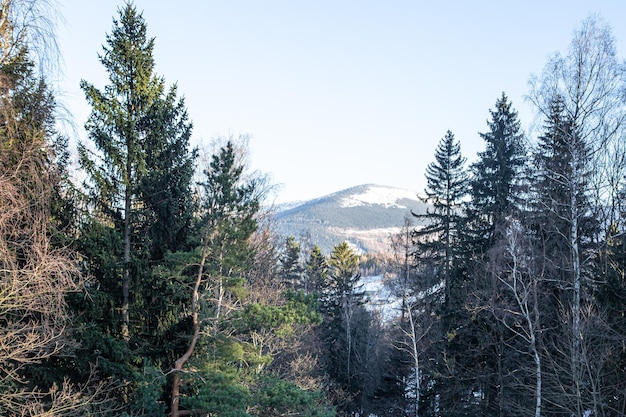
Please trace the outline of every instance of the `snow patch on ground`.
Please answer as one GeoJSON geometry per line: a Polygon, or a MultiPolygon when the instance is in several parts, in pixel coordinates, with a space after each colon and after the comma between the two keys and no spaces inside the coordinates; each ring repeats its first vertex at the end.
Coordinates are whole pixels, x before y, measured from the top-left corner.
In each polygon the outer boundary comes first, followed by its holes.
{"type": "Polygon", "coordinates": [[[415,200],[417,197],[416,193],[404,189],[369,185],[363,193],[344,198],[341,203],[341,207],[347,208],[365,205],[377,204],[388,208],[392,207],[404,209],[408,207],[397,203],[398,200],[405,199],[415,200]]]}
{"type": "Polygon", "coordinates": [[[363,229],[349,228],[329,227],[328,230],[338,236],[343,236],[353,250],[355,250],[359,255],[366,251],[384,253],[389,252],[391,243],[391,237],[400,233],[401,227],[379,228],[361,230],[363,229]]]}
{"type": "Polygon", "coordinates": [[[360,283],[363,287],[361,288],[367,293],[369,301],[367,305],[370,309],[379,311],[384,320],[391,320],[399,315],[400,313],[402,303],[400,299],[394,296],[384,283],[384,278],[381,276],[366,276],[361,278],[360,283]]]}

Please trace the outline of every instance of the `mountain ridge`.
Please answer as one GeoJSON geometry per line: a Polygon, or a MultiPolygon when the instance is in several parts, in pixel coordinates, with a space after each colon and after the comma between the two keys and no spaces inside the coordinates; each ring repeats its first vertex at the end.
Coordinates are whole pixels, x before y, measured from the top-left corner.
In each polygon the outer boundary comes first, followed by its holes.
{"type": "Polygon", "coordinates": [[[296,204],[286,205],[274,214],[273,219],[280,236],[284,237],[292,235],[305,244],[318,245],[324,253],[329,253],[335,245],[345,240],[360,252],[370,253],[377,252],[387,252],[390,245],[390,237],[399,232],[407,216],[411,216],[411,212],[419,214],[425,213],[427,205],[420,200],[416,192],[398,187],[370,184],[362,184],[296,204]]]}

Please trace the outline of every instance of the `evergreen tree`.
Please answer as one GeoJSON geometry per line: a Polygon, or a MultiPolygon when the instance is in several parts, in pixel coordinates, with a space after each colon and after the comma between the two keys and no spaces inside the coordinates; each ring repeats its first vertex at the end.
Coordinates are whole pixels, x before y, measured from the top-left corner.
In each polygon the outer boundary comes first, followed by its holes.
{"type": "MultiPolygon", "coordinates": [[[[444,303],[450,303],[452,291],[454,284],[452,279],[455,274],[454,270],[459,268],[461,229],[463,221],[462,211],[463,199],[467,194],[468,178],[464,168],[465,159],[461,155],[459,142],[455,140],[453,133],[448,130],[445,136],[439,143],[435,155],[435,161],[428,165],[426,172],[427,187],[425,191],[426,196],[421,199],[431,205],[426,214],[420,215],[412,214],[416,217],[426,221],[426,225],[422,228],[414,231],[413,236],[416,241],[416,255],[435,267],[436,273],[434,277],[443,280],[444,296],[444,303]]],[[[438,284],[429,280],[430,286],[438,284]]]]}
{"type": "MultiPolygon", "coordinates": [[[[553,380],[545,379],[557,386],[565,384],[571,388],[569,402],[573,398],[580,402],[583,395],[582,342],[580,338],[584,293],[583,279],[591,265],[585,266],[583,260],[585,252],[589,250],[597,230],[597,220],[594,215],[588,194],[591,173],[588,147],[580,136],[572,119],[566,114],[563,100],[558,96],[553,100],[543,133],[539,138],[535,159],[537,170],[537,179],[533,186],[536,207],[534,219],[537,224],[539,240],[545,260],[544,272],[546,279],[544,285],[546,293],[552,295],[544,305],[544,326],[552,330],[544,334],[552,358],[560,355],[560,351],[569,351],[572,373],[552,368],[550,375],[553,380]],[[571,327],[561,325],[563,320],[570,321],[571,327]],[[563,340],[569,340],[570,346],[561,346],[563,340]]],[[[547,395],[549,404],[564,404],[562,393],[554,397],[551,390],[547,395]]]]}
{"type": "Polygon", "coordinates": [[[228,140],[211,159],[210,163],[204,171],[204,181],[200,183],[201,189],[201,222],[203,229],[207,231],[207,245],[211,256],[207,267],[217,279],[215,315],[218,319],[221,312],[221,304],[228,288],[232,286],[239,287],[245,283],[245,273],[252,267],[254,259],[254,249],[249,243],[250,238],[258,230],[257,215],[260,209],[262,193],[259,182],[255,179],[247,179],[244,172],[245,166],[240,160],[240,156],[233,140],[228,140]]]}
{"type": "Polygon", "coordinates": [[[596,232],[597,224],[592,215],[591,203],[587,193],[591,172],[589,166],[589,152],[586,145],[577,134],[572,120],[565,114],[564,104],[560,97],[556,97],[544,125],[544,133],[538,137],[538,142],[534,157],[536,176],[532,184],[533,208],[532,219],[549,263],[546,267],[553,280],[560,276],[559,280],[570,281],[566,277],[571,271],[571,243],[568,238],[573,220],[577,223],[576,235],[583,246],[588,246],[596,232]],[[574,207],[576,219],[572,219],[572,203],[574,207]]]}
{"type": "Polygon", "coordinates": [[[305,291],[310,292],[320,293],[323,285],[328,278],[329,268],[326,259],[319,246],[314,245],[309,252],[309,256],[305,264],[304,270],[305,282],[305,291]]]}
{"type": "MultiPolygon", "coordinates": [[[[254,265],[254,248],[249,241],[258,228],[256,217],[259,211],[262,192],[254,179],[248,181],[244,174],[245,167],[232,140],[228,140],[211,158],[209,164],[203,171],[204,181],[200,183],[200,236],[201,246],[194,254],[193,261],[188,263],[196,267],[183,268],[180,279],[184,282],[188,280],[194,292],[187,295],[191,301],[192,309],[189,313],[191,320],[191,337],[182,354],[176,360],[172,375],[171,415],[179,416],[179,407],[195,407],[212,412],[219,412],[211,395],[212,390],[223,390],[229,395],[241,391],[242,387],[232,366],[232,361],[244,361],[243,352],[238,353],[227,351],[242,349],[245,330],[238,326],[235,331],[233,322],[240,322],[232,317],[238,315],[245,295],[246,274],[254,265]],[[185,375],[184,370],[190,360],[205,370],[198,379],[194,374],[185,375]],[[214,379],[218,387],[199,383],[202,379],[214,379]],[[200,328],[206,328],[205,334],[208,338],[201,340],[200,328]],[[198,345],[205,349],[209,346],[209,351],[195,352],[198,345]],[[214,354],[221,349],[226,349],[220,356],[214,354]]],[[[239,403],[234,406],[244,415],[245,403],[239,403]]],[[[220,397],[218,402],[227,401],[220,397]]]]}
{"type": "Polygon", "coordinates": [[[147,254],[152,262],[161,260],[167,251],[174,252],[189,249],[193,232],[194,194],[191,187],[195,170],[194,163],[197,157],[197,149],[190,150],[190,141],[192,126],[189,121],[184,99],[177,100],[177,88],[174,84],[166,94],[162,94],[151,106],[147,115],[142,121],[144,125],[140,128],[146,132],[145,153],[146,172],[142,177],[138,189],[138,197],[144,206],[140,214],[142,233],[146,236],[147,254]]]}
{"type": "Polygon", "coordinates": [[[490,110],[491,118],[488,122],[489,132],[479,134],[486,143],[486,150],[478,153],[479,160],[471,165],[472,177],[470,181],[471,189],[471,207],[470,212],[477,253],[485,253],[489,246],[494,241],[496,225],[502,222],[506,216],[514,215],[521,207],[521,199],[523,195],[523,170],[526,164],[526,153],[523,134],[518,116],[507,96],[503,92],[501,97],[496,101],[495,110],[490,110]]]}
{"type": "Polygon", "coordinates": [[[270,413],[272,409],[285,413],[308,415],[332,413],[319,393],[299,388],[302,381],[286,379],[292,374],[290,359],[297,355],[298,341],[308,327],[318,325],[321,317],[315,310],[315,300],[301,292],[281,293],[276,268],[266,264],[268,258],[278,263],[276,254],[267,253],[269,236],[264,229],[259,230],[259,218],[264,189],[260,179],[247,173],[243,156],[245,150],[229,139],[210,159],[201,183],[199,223],[201,247],[194,251],[187,266],[179,270],[178,280],[186,283],[188,302],[191,306],[181,331],[190,336],[186,348],[175,362],[172,373],[171,416],[194,414],[244,415],[270,413]],[[268,371],[278,357],[278,363],[268,371]]]}
{"type": "Polygon", "coordinates": [[[107,36],[107,46],[103,47],[104,54],[99,57],[109,75],[110,85],[102,92],[94,86],[83,80],[81,86],[92,109],[89,119],[85,126],[97,152],[91,152],[85,144],[79,144],[80,165],[88,175],[92,204],[121,236],[123,258],[118,261],[121,269],[119,281],[121,296],[116,306],[120,311],[120,333],[125,340],[130,339],[129,326],[130,285],[131,277],[136,271],[132,264],[132,238],[138,222],[138,186],[146,170],[145,151],[146,132],[141,130],[142,119],[148,112],[151,105],[157,100],[162,89],[162,82],[153,76],[154,67],[153,54],[154,40],[146,38],[146,24],[133,6],[127,5],[120,13],[120,21],[115,20],[112,34],[107,36]]]}
{"type": "Polygon", "coordinates": [[[301,289],[304,283],[302,278],[303,268],[300,262],[300,244],[296,240],[294,236],[288,236],[285,240],[285,247],[280,259],[280,272],[281,278],[291,289],[301,289]]]}
{"type": "MultiPolygon", "coordinates": [[[[550,219],[560,218],[554,227],[544,228],[553,231],[551,244],[555,257],[548,257],[550,278],[555,279],[557,297],[562,304],[556,320],[560,326],[548,334],[552,358],[551,381],[546,381],[558,412],[573,415],[601,415],[604,405],[613,401],[613,395],[599,389],[604,383],[599,380],[606,359],[611,356],[604,348],[611,345],[610,337],[605,325],[606,321],[600,305],[591,303],[590,290],[598,290],[598,278],[612,269],[603,266],[600,274],[592,268],[591,259],[607,260],[599,249],[615,242],[615,233],[619,228],[615,208],[619,206],[621,186],[624,177],[623,98],[625,74],[622,60],[618,57],[610,27],[596,16],[589,16],[576,31],[565,54],[555,53],[546,64],[541,76],[532,79],[530,97],[539,112],[549,120],[554,119],[555,107],[558,101],[560,124],[551,123],[559,130],[561,154],[555,159],[562,165],[552,167],[548,179],[554,191],[556,184],[562,188],[554,196],[555,205],[545,207],[550,219]],[[593,242],[600,240],[594,232],[595,223],[606,225],[604,246],[597,246],[593,242]],[[564,250],[558,258],[557,242],[564,250]],[[563,233],[559,239],[555,232],[563,233]],[[556,265],[549,265],[554,260],[556,265]]],[[[555,136],[553,132],[547,131],[547,136],[555,136]]]]}
{"type": "Polygon", "coordinates": [[[334,395],[340,397],[344,394],[349,400],[339,406],[339,410],[345,413],[358,412],[362,401],[361,397],[365,364],[363,360],[367,357],[364,350],[367,346],[367,330],[369,326],[369,316],[363,305],[365,301],[365,293],[360,285],[359,260],[358,256],[345,241],[334,247],[328,259],[329,271],[328,278],[322,290],[322,311],[326,322],[324,326],[325,339],[328,350],[328,364],[327,371],[334,382],[334,395]]]}
{"type": "Polygon", "coordinates": [[[147,385],[148,392],[142,389],[142,377],[162,368],[169,369],[181,342],[176,335],[186,299],[180,290],[180,283],[173,282],[166,271],[173,268],[169,252],[189,250],[194,207],[191,187],[196,151],[189,149],[191,127],[183,100],[177,98],[176,86],[167,89],[163,78],[154,74],[154,39],[147,36],[147,27],[142,15],[131,3],[121,8],[99,58],[108,75],[109,83],[101,90],[83,79],[81,86],[92,111],[85,125],[91,143],[78,144],[79,161],[87,176],[85,183],[87,201],[79,242],[86,272],[94,278],[96,285],[90,287],[88,298],[73,297],[72,304],[84,325],[80,332],[81,342],[80,368],[88,369],[88,363],[98,363],[103,374],[130,384],[120,395],[130,412],[164,410],[163,383],[147,385]],[[148,404],[146,398],[159,399],[148,404]]]}
{"type": "MultiPolygon", "coordinates": [[[[504,92],[496,102],[495,110],[490,110],[489,131],[480,135],[486,142],[486,150],[478,154],[479,160],[471,166],[472,176],[469,181],[471,196],[464,218],[457,218],[462,230],[457,241],[457,265],[453,270],[458,288],[452,288],[450,295],[451,302],[443,312],[440,323],[435,327],[441,336],[431,352],[432,364],[429,368],[431,380],[423,384],[430,388],[424,393],[421,409],[438,409],[449,415],[472,415],[491,412],[501,408],[498,384],[502,385],[504,368],[500,366],[508,335],[502,324],[495,321],[488,308],[496,289],[493,279],[486,279],[489,249],[498,241],[498,231],[502,229],[508,216],[513,216],[521,210],[523,170],[526,162],[524,139],[517,115],[504,92]],[[478,392],[482,393],[481,399],[475,398],[478,392]]],[[[445,266],[434,261],[428,270],[422,271],[421,275],[431,276],[438,268],[445,270],[445,266]]]]}
{"type": "MultiPolygon", "coordinates": [[[[154,74],[154,39],[147,38],[147,28],[142,16],[130,3],[119,11],[119,20],[114,20],[113,32],[108,36],[100,60],[109,75],[109,85],[102,91],[85,81],[80,82],[92,111],[86,126],[95,149],[91,150],[85,143],[79,146],[80,163],[88,175],[87,186],[90,192],[91,207],[96,210],[99,225],[87,226],[105,230],[109,227],[121,246],[109,256],[116,260],[109,271],[96,276],[101,280],[109,281],[105,284],[108,291],[119,291],[119,296],[113,296],[114,308],[120,311],[119,330],[123,339],[130,340],[130,311],[143,316],[139,321],[148,320],[160,316],[159,308],[150,309],[155,293],[162,295],[163,283],[156,282],[146,264],[162,259],[165,251],[183,250],[190,229],[192,216],[192,194],[190,190],[195,152],[188,150],[191,128],[183,100],[177,100],[175,86],[166,92],[163,79],[154,74]],[[139,305],[131,305],[131,289],[133,298],[139,305]]],[[[148,323],[149,332],[154,333],[157,324],[148,323]]]]}

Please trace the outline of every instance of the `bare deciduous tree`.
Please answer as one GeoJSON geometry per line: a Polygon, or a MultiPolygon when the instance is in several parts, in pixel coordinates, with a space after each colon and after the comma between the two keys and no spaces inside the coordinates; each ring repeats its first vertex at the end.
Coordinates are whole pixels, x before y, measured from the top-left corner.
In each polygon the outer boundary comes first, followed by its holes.
{"type": "Polygon", "coordinates": [[[502,305],[492,305],[494,316],[498,319],[514,334],[522,340],[534,362],[534,417],[540,417],[542,409],[542,361],[540,353],[539,336],[541,332],[540,323],[540,310],[538,298],[538,290],[540,279],[540,273],[534,265],[537,256],[533,252],[528,240],[527,233],[520,222],[513,220],[509,220],[500,245],[496,245],[491,252],[492,271],[512,302],[502,305]]]}
{"type": "MultiPolygon", "coordinates": [[[[624,166],[615,169],[615,162],[624,161],[621,135],[626,115],[624,110],[623,93],[626,82],[623,64],[618,61],[611,29],[598,18],[592,16],[584,21],[580,29],[576,31],[566,55],[556,54],[547,62],[541,77],[532,77],[530,99],[543,117],[550,119],[554,101],[562,102],[564,116],[571,124],[571,128],[559,132],[568,148],[567,170],[562,172],[549,172],[552,181],[561,185],[566,192],[567,198],[560,202],[563,210],[552,213],[568,226],[559,232],[564,245],[567,249],[567,271],[570,281],[562,283],[570,295],[569,304],[563,311],[569,322],[571,349],[569,349],[572,381],[576,392],[574,396],[574,414],[580,416],[585,413],[587,400],[583,399],[583,377],[585,364],[583,348],[584,336],[582,323],[585,280],[588,275],[585,265],[590,256],[584,252],[581,228],[583,220],[591,211],[599,216],[601,207],[616,207],[609,200],[615,200],[616,177],[623,178],[624,166]],[[582,195],[591,197],[591,205],[581,206],[580,199],[582,195]]],[[[610,213],[601,220],[610,221],[614,214],[610,213]]]]}

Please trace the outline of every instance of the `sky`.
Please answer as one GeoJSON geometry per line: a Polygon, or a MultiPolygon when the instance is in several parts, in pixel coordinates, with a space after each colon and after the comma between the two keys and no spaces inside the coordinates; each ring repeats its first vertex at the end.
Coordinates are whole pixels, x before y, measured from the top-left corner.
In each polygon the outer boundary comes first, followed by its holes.
{"type": "MultiPolygon", "coordinates": [[[[149,36],[155,38],[156,73],[165,78],[166,85],[177,84],[194,126],[192,144],[208,151],[216,138],[249,136],[249,167],[269,177],[276,190],[272,198],[276,203],[311,199],[362,184],[393,186],[421,192],[425,189],[424,169],[433,159],[438,142],[449,129],[460,142],[463,155],[472,163],[485,144],[478,133],[487,131],[489,112],[503,92],[509,97],[531,139],[535,113],[526,99],[530,75],[540,74],[549,57],[557,51],[565,52],[575,31],[586,17],[595,14],[612,27],[618,53],[622,59],[626,50],[626,3],[622,0],[432,1],[308,0],[205,0],[135,0],[134,5],[143,13],[149,36]]],[[[107,76],[97,57],[124,0],[59,0],[58,41],[63,62],[59,85],[59,100],[67,109],[76,128],[72,136],[83,141],[87,137],[83,127],[90,110],[79,87],[81,78],[102,89],[107,83],[107,76]]]]}

